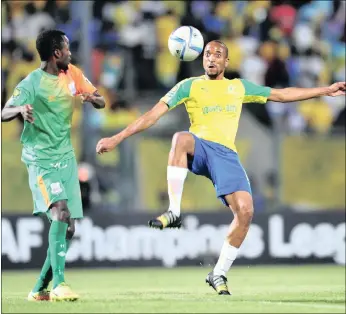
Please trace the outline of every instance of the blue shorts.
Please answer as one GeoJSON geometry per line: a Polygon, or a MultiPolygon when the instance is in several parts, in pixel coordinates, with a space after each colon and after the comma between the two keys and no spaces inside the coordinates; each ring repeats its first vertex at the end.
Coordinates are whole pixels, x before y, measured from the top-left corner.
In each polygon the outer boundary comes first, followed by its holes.
{"type": "Polygon", "coordinates": [[[217,196],[222,202],[224,205],[228,206],[224,196],[238,191],[248,191],[252,196],[252,193],[249,180],[245,171],[241,164],[237,153],[230,149],[220,144],[199,138],[191,133],[194,137],[195,141],[195,149],[194,156],[188,156],[188,167],[191,172],[197,175],[205,176],[211,180],[215,188],[217,196]]]}

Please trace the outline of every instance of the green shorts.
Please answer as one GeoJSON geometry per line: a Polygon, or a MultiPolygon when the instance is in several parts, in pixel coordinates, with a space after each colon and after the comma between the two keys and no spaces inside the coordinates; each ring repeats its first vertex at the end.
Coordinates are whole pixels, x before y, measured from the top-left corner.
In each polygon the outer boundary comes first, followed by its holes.
{"type": "Polygon", "coordinates": [[[75,158],[70,158],[70,159],[60,162],[54,164],[49,167],[42,167],[38,165],[26,164],[29,175],[29,184],[33,195],[34,209],[33,214],[38,215],[46,213],[50,219],[50,216],[49,208],[52,203],[62,200],[66,200],[71,216],[71,218],[83,218],[83,212],[80,186],[78,176],[78,166],[75,158]]]}

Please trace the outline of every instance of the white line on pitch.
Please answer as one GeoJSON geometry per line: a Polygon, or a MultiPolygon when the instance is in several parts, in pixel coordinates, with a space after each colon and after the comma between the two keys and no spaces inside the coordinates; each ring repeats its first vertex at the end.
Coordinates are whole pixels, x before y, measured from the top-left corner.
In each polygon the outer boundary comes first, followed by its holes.
{"type": "Polygon", "coordinates": [[[325,304],[317,303],[311,304],[304,302],[289,302],[271,301],[260,301],[260,303],[268,304],[285,305],[289,306],[294,305],[298,306],[316,308],[316,307],[321,308],[326,308],[341,309],[345,309],[345,306],[336,304],[325,304]]]}

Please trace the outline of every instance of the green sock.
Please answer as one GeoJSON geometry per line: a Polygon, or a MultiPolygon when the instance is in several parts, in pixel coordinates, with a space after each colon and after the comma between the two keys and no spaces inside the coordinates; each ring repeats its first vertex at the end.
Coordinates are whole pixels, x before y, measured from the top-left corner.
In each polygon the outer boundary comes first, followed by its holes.
{"type": "MultiPolygon", "coordinates": [[[[51,264],[50,253],[50,249],[48,248],[47,252],[47,256],[43,266],[39,277],[32,291],[34,293],[35,293],[44,289],[47,289],[49,284],[53,278],[53,274],[51,264]]],[[[70,246],[71,240],[66,239],[66,254],[70,246]]]]}
{"type": "Polygon", "coordinates": [[[51,263],[53,276],[53,289],[61,283],[65,281],[64,276],[65,263],[66,247],[66,232],[69,224],[59,221],[53,221],[50,227],[49,234],[49,246],[51,263]]]}

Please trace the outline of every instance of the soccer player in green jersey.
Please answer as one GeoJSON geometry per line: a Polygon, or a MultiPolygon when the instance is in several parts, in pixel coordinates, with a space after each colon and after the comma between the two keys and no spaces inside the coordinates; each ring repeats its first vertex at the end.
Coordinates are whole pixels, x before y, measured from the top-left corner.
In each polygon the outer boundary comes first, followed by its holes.
{"type": "Polygon", "coordinates": [[[65,264],[65,257],[75,230],[74,219],[83,218],[83,213],[76,157],[71,142],[71,125],[74,106],[78,106],[85,102],[91,102],[96,109],[105,108],[105,102],[102,96],[98,94],[97,90],[76,66],[70,64],[71,56],[68,39],[64,33],[58,30],[47,30],[39,34],[36,41],[36,47],[41,59],[41,66],[19,83],[2,111],[1,121],[9,121],[22,114],[24,120],[24,126],[21,137],[23,148],[21,158],[28,170],[30,188],[32,192],[34,204],[34,215],[46,214],[50,222],[49,237],[49,245],[46,258],[39,277],[34,287],[28,296],[28,300],[33,301],[49,300],[54,301],[73,301],[79,298],[65,282],[64,274],[65,264]],[[53,285],[50,292],[46,289],[52,279],[53,285]]]}
{"type": "Polygon", "coordinates": [[[180,82],[159,101],[151,110],[144,114],[122,131],[112,137],[102,139],[97,143],[96,151],[100,154],[111,151],[125,139],[152,126],[165,114],[171,109],[180,104],[184,104],[189,115],[191,124],[189,132],[178,132],[173,137],[171,150],[169,156],[167,172],[168,192],[170,203],[168,211],[156,218],[149,221],[149,226],[160,229],[181,226],[180,210],[184,181],[189,170],[194,174],[204,176],[211,180],[220,199],[233,213],[234,217],[221,250],[220,257],[212,272],[208,274],[206,281],[211,286],[221,295],[229,295],[226,275],[237,255],[239,248],[243,242],[249,229],[252,219],[254,210],[250,184],[245,171],[240,162],[236,151],[235,142],[242,104],[255,102],[264,103],[268,100],[279,102],[287,102],[300,101],[320,96],[334,96],[345,95],[346,82],[335,83],[328,87],[306,88],[292,88],[277,89],[255,85],[247,80],[239,79],[229,80],[224,77],[224,71],[228,64],[228,50],[224,43],[217,41],[212,41],[205,46],[203,57],[203,66],[206,73],[202,76],[189,78],[180,82]]]}

